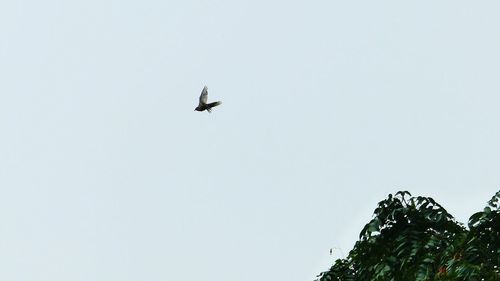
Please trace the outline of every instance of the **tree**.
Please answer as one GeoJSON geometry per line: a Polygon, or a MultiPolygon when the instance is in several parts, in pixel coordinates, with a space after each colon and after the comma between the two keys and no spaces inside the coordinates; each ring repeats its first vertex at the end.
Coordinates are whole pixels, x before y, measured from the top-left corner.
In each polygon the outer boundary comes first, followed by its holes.
{"type": "Polygon", "coordinates": [[[462,224],[458,222],[440,205],[429,197],[412,197],[408,191],[400,191],[393,195],[389,194],[388,198],[380,202],[374,212],[373,218],[362,230],[358,241],[345,259],[338,259],[329,270],[318,275],[318,281],[342,280],[349,281],[363,281],[368,280],[379,281],[392,280],[396,281],[435,280],[485,280],[489,281],[500,280],[500,191],[493,196],[484,210],[471,216],[468,223],[468,229],[462,224]]]}

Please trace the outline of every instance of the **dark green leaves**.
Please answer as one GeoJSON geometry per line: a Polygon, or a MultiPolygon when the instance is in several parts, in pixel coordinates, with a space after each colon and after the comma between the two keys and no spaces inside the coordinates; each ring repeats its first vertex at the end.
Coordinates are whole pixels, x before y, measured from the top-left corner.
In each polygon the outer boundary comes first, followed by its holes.
{"type": "Polygon", "coordinates": [[[473,214],[468,221],[469,230],[459,223],[439,204],[429,197],[412,197],[408,191],[400,191],[393,195],[389,194],[387,199],[379,202],[374,212],[373,218],[361,231],[359,240],[346,258],[337,260],[330,270],[319,275],[319,280],[372,280],[376,281],[395,280],[401,281],[428,280],[500,280],[500,215],[499,211],[500,191],[495,194],[483,211],[473,214]]]}

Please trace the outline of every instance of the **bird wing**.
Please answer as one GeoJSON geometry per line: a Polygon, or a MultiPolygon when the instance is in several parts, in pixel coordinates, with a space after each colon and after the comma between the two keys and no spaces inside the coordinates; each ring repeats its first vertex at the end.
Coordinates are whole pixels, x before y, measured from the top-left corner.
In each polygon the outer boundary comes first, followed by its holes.
{"type": "Polygon", "coordinates": [[[208,89],[206,85],[203,89],[199,98],[199,101],[200,105],[205,104],[207,103],[208,95],[208,89]]]}

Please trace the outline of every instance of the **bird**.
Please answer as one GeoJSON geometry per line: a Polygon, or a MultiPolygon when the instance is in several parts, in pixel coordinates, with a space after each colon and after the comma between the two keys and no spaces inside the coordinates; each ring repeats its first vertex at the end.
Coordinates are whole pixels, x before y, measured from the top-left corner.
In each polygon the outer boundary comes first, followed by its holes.
{"type": "Polygon", "coordinates": [[[207,112],[211,113],[211,110],[212,108],[221,104],[221,101],[211,102],[213,103],[207,103],[208,95],[208,90],[207,86],[204,86],[204,87],[199,98],[199,104],[195,109],[195,111],[202,111],[207,110],[207,112]]]}
{"type": "Polygon", "coordinates": [[[330,250],[330,254],[331,256],[333,252],[333,248],[331,248],[330,250]]]}

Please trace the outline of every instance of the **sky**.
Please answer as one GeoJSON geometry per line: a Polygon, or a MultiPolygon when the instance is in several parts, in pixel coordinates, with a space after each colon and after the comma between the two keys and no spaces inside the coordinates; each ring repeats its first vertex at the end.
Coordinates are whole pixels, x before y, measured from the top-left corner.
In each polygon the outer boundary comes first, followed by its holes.
{"type": "Polygon", "coordinates": [[[498,1],[277,1],[249,0],[119,1],[113,0],[61,1],[8,0],[0,2],[0,265],[0,280],[77,281],[291,280],[312,280],[337,258],[348,253],[379,201],[400,190],[408,190],[415,196],[431,196],[464,224],[500,189],[500,47],[498,1]],[[210,101],[223,101],[212,113],[194,111],[201,89],[207,84],[210,101]]]}

